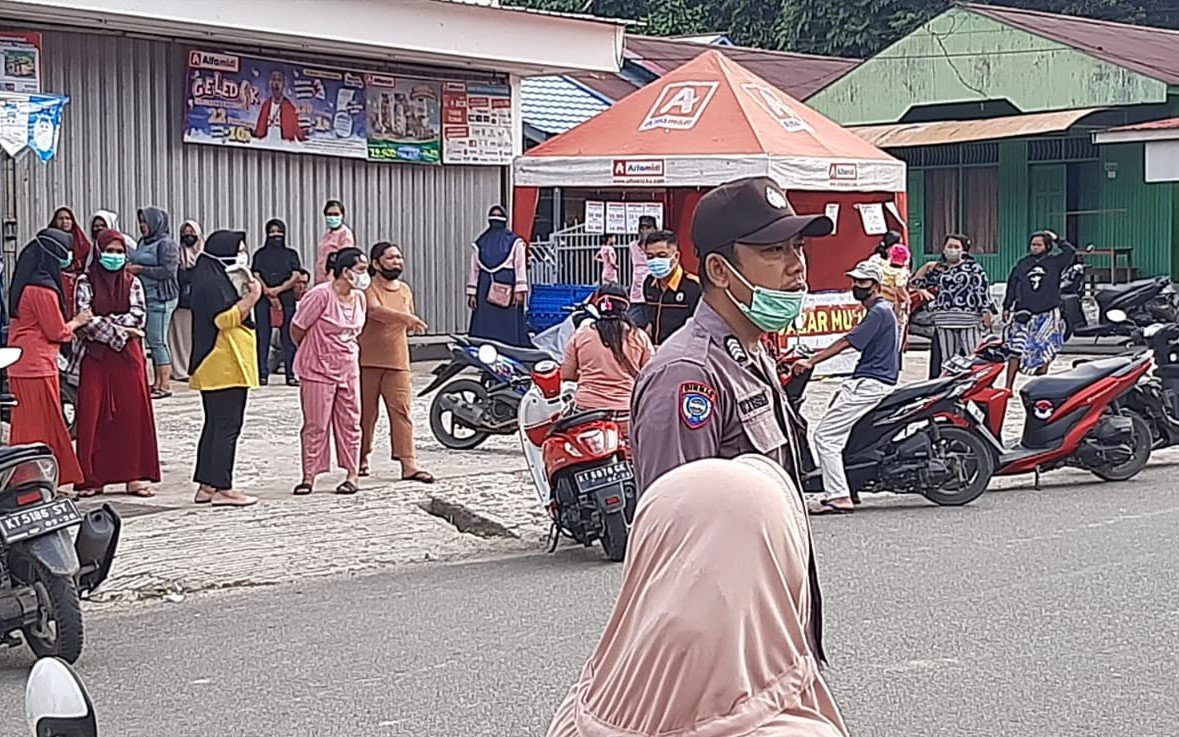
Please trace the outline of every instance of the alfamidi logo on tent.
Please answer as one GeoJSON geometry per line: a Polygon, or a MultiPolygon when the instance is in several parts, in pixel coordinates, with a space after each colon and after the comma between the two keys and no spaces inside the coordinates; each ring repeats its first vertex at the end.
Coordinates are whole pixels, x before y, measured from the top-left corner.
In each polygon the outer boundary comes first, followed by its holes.
{"type": "Polygon", "coordinates": [[[778,95],[776,91],[764,85],[752,84],[743,84],[741,89],[758,103],[778,122],[789,132],[813,132],[811,126],[795,113],[793,109],[778,95]]]}
{"type": "Polygon", "coordinates": [[[639,132],[660,128],[668,130],[688,130],[695,126],[719,86],[719,82],[678,82],[666,84],[639,127],[639,132]]]}

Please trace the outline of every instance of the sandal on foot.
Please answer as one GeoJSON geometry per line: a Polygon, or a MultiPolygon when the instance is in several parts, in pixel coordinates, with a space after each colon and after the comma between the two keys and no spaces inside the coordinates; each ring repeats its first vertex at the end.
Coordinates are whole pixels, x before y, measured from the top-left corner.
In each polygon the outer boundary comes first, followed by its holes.
{"type": "Polygon", "coordinates": [[[346,480],[336,487],[335,492],[336,494],[345,495],[349,495],[356,494],[359,490],[358,486],[349,480],[346,480]]]}
{"type": "Polygon", "coordinates": [[[359,468],[357,475],[361,477],[368,477],[370,474],[370,468],[366,465],[364,465],[359,468]]]}
{"type": "Polygon", "coordinates": [[[293,494],[296,495],[308,495],[312,493],[313,489],[312,485],[308,483],[300,483],[294,487],[293,494]]]}
{"type": "Polygon", "coordinates": [[[150,498],[155,496],[155,493],[150,486],[145,485],[145,486],[134,487],[126,489],[124,493],[129,496],[141,498],[150,498]]]}
{"type": "Polygon", "coordinates": [[[217,507],[245,507],[254,505],[259,501],[257,497],[244,494],[239,491],[216,492],[210,506],[217,507]]]}
{"type": "Polygon", "coordinates": [[[812,507],[808,510],[810,514],[814,516],[831,515],[840,515],[853,514],[854,508],[840,506],[828,501],[822,501],[819,505],[812,507]]]}
{"type": "Polygon", "coordinates": [[[195,494],[193,500],[194,504],[206,504],[211,503],[214,495],[214,492],[202,489],[198,489],[195,494]]]}
{"type": "Polygon", "coordinates": [[[80,489],[75,492],[75,497],[80,499],[83,498],[90,498],[101,495],[104,493],[102,489],[80,489]]]}
{"type": "Polygon", "coordinates": [[[435,483],[435,477],[431,474],[423,470],[419,470],[414,473],[407,476],[402,477],[402,481],[412,481],[427,484],[431,484],[435,483]]]}
{"type": "Polygon", "coordinates": [[[151,389],[151,399],[161,399],[173,397],[173,393],[170,391],[166,391],[158,389],[151,389]]]}

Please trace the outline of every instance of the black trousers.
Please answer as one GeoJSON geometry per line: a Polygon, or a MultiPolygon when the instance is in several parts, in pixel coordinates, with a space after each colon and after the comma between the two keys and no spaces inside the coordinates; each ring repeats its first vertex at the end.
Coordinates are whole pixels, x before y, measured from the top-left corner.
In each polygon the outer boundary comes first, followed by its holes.
{"type": "MultiPolygon", "coordinates": [[[[271,324],[270,303],[266,298],[260,300],[255,307],[254,316],[256,334],[259,374],[259,379],[268,379],[269,375],[271,341],[273,328],[271,324]]],[[[293,303],[282,303],[283,323],[279,328],[283,360],[287,377],[294,377],[292,368],[296,348],[290,333],[290,326],[295,310],[293,303]]]]}
{"type": "Polygon", "coordinates": [[[233,471],[236,458],[237,442],[243,423],[248,390],[242,386],[225,389],[201,392],[204,415],[204,422],[198,445],[194,481],[217,490],[228,490],[233,488],[233,471]]]}

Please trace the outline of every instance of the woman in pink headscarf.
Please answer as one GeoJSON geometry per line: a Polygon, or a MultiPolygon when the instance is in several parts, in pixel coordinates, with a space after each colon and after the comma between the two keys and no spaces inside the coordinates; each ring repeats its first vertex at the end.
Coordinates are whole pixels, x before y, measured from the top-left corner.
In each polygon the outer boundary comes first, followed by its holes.
{"type": "Polygon", "coordinates": [[[706,459],[677,468],[657,480],[642,497],[632,531],[621,591],[600,642],[555,717],[547,735],[553,737],[846,737],[847,729],[820,673],[810,640],[812,610],[808,573],[811,550],[809,523],[803,501],[784,471],[766,458],[749,455],[734,460],[706,459]],[[725,512],[717,515],[718,481],[724,486],[725,512]]]}

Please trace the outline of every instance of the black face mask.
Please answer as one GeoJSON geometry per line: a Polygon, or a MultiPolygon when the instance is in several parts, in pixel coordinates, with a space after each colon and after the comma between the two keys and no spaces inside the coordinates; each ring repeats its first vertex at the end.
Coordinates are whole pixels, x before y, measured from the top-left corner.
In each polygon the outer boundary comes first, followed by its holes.
{"type": "Polygon", "coordinates": [[[853,286],[852,291],[853,296],[857,301],[862,302],[868,299],[872,293],[872,287],[863,287],[853,286]]]}
{"type": "Polygon", "coordinates": [[[283,247],[285,244],[285,235],[279,234],[268,236],[265,246],[269,247],[283,247]]]}
{"type": "Polygon", "coordinates": [[[191,247],[197,244],[198,238],[195,234],[187,234],[181,236],[180,240],[183,245],[187,247],[191,247]]]}
{"type": "Polygon", "coordinates": [[[391,269],[387,269],[383,267],[378,267],[378,269],[383,278],[392,281],[399,279],[403,272],[403,269],[397,268],[391,269]]]}

